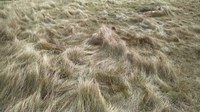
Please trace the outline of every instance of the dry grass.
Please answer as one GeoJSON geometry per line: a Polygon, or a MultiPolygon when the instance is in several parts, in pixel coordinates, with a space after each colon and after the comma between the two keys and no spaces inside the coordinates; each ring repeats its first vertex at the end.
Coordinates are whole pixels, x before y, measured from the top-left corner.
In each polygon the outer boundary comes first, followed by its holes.
{"type": "Polygon", "coordinates": [[[109,55],[115,56],[119,56],[125,54],[127,51],[126,45],[124,41],[122,41],[118,35],[113,31],[104,25],[100,28],[99,32],[92,35],[91,39],[88,40],[88,44],[95,45],[99,45],[101,50],[105,51],[106,55],[111,56],[109,55]]]}
{"type": "Polygon", "coordinates": [[[117,1],[111,0],[70,0],[66,1],[62,0],[53,0],[49,1],[45,0],[17,0],[12,2],[6,1],[0,1],[0,111],[11,112],[77,112],[150,112],[179,112],[198,111],[200,108],[199,104],[200,100],[200,83],[198,75],[200,71],[197,69],[199,65],[199,33],[199,26],[194,24],[199,22],[197,16],[195,22],[191,22],[192,17],[186,16],[191,10],[188,4],[183,5],[179,4],[179,0],[174,1],[162,0],[149,1],[143,0],[139,1],[121,0],[117,1]],[[185,13],[180,12],[185,10],[185,13]]]}

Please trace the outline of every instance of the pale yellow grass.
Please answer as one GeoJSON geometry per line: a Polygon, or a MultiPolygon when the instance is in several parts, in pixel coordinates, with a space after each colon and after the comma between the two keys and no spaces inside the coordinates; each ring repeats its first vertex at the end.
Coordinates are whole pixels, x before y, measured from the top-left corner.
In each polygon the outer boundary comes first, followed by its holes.
{"type": "MultiPolygon", "coordinates": [[[[18,0],[4,2],[0,6],[0,111],[4,112],[141,112],[179,112],[198,111],[200,107],[198,103],[200,100],[199,90],[196,88],[200,88],[199,77],[195,80],[189,80],[183,71],[189,74],[186,61],[182,63],[176,62],[181,60],[185,55],[182,51],[185,47],[178,48],[181,44],[186,44],[187,40],[198,41],[199,31],[199,26],[192,23],[191,27],[184,23],[191,21],[186,17],[183,23],[179,23],[179,13],[185,9],[178,8],[177,1],[163,0],[147,1],[143,0],[141,1],[121,0],[117,1],[111,0],[54,0],[50,1],[46,0],[18,0]],[[158,11],[151,15],[151,10],[158,11]],[[176,52],[181,56],[177,56],[176,52]]],[[[194,43],[190,45],[193,49],[195,54],[190,59],[196,59],[200,53],[199,46],[194,43]]]]}

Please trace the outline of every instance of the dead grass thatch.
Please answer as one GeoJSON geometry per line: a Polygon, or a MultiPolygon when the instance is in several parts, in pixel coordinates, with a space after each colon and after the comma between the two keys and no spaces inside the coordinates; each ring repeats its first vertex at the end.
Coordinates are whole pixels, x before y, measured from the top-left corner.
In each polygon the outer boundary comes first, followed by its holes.
{"type": "Polygon", "coordinates": [[[175,1],[159,0],[148,1],[142,0],[138,1],[122,0],[117,1],[111,0],[102,0],[98,1],[86,0],[53,0],[49,1],[45,0],[27,0],[17,0],[10,2],[6,2],[2,5],[0,0],[0,111],[11,112],[35,112],[39,111],[50,112],[135,112],[143,111],[144,112],[178,112],[199,111],[199,106],[200,98],[199,94],[200,82],[196,75],[199,73],[198,68],[199,63],[198,61],[200,52],[198,43],[199,27],[193,24],[189,28],[187,25],[189,20],[184,13],[180,12],[181,8],[176,8],[177,4],[175,1]],[[186,18],[183,20],[179,18],[179,13],[186,18]],[[193,65],[188,63],[193,61],[193,65]]]}

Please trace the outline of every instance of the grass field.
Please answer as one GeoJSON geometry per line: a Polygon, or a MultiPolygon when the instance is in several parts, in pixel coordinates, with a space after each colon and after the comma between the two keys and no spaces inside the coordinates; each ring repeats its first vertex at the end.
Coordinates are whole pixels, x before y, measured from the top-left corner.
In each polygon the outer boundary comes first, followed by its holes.
{"type": "Polygon", "coordinates": [[[200,108],[200,13],[200,1],[196,0],[9,0],[0,1],[0,112],[104,112],[199,112],[200,108]]]}

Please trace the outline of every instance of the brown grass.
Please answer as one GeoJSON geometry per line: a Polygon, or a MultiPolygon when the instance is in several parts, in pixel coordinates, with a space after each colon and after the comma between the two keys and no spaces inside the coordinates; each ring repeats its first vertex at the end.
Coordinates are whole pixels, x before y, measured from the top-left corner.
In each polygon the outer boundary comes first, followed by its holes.
{"type": "Polygon", "coordinates": [[[122,55],[125,53],[126,53],[127,50],[125,42],[121,40],[119,36],[112,30],[104,25],[99,29],[98,33],[93,34],[93,36],[88,41],[89,44],[93,45],[97,45],[101,46],[100,50],[101,48],[104,52],[105,50],[106,55],[111,55],[115,56],[122,55]]]}
{"type": "MultiPolygon", "coordinates": [[[[6,2],[2,5],[0,0],[0,111],[11,112],[35,112],[39,111],[50,112],[137,112],[179,112],[198,111],[200,99],[199,91],[200,85],[198,75],[199,55],[199,27],[193,23],[189,17],[185,14],[176,1],[171,2],[166,0],[162,1],[158,0],[154,1],[130,1],[126,0],[114,1],[98,1],[84,0],[80,1],[74,0],[65,1],[61,0],[56,1],[38,0],[33,1],[17,0],[10,2],[6,2]],[[180,20],[181,16],[185,16],[184,20],[180,20]],[[191,22],[191,28],[187,25],[191,22]]],[[[189,7],[186,3],[184,7],[189,7]]]]}

